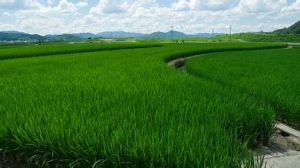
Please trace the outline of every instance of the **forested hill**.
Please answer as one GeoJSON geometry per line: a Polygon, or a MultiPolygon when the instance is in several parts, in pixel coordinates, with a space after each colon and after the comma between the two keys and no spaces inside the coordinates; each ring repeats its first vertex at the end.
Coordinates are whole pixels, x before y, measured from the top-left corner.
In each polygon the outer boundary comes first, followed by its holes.
{"type": "Polygon", "coordinates": [[[285,34],[300,34],[300,21],[297,22],[291,26],[287,28],[276,30],[275,29],[274,33],[285,34]]]}

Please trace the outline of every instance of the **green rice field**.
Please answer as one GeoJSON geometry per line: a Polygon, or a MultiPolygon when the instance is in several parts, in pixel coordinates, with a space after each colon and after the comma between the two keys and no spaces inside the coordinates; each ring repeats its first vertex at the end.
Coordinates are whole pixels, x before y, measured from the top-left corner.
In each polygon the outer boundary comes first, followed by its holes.
{"type": "Polygon", "coordinates": [[[100,44],[102,45],[95,43],[77,43],[73,44],[69,43],[52,43],[54,44],[40,45],[17,45],[13,46],[13,45],[0,46],[1,51],[0,60],[6,59],[17,58],[29,57],[42,56],[48,55],[69,54],[74,53],[91,52],[102,51],[113,50],[128,49],[139,48],[158,47],[161,45],[157,44],[147,44],[137,43],[133,44],[119,43],[112,44],[106,43],[100,44]],[[16,48],[17,49],[12,49],[12,48],[16,48]]]}
{"type": "Polygon", "coordinates": [[[250,51],[231,52],[211,54],[207,56],[190,60],[187,64],[187,68],[188,72],[200,77],[215,81],[215,82],[231,86],[235,88],[240,88],[242,92],[246,92],[253,97],[260,98],[264,98],[267,103],[272,105],[276,112],[278,120],[294,125],[296,128],[300,128],[300,69],[299,65],[300,57],[300,47],[295,47],[291,49],[279,49],[259,51],[250,51]]]}
{"type": "Polygon", "coordinates": [[[262,158],[254,156],[250,149],[267,142],[273,131],[273,126],[277,118],[295,125],[299,119],[299,96],[298,76],[300,72],[297,66],[299,48],[285,49],[287,44],[265,43],[249,43],[165,44],[147,44],[143,43],[109,44],[92,43],[76,44],[65,44],[61,43],[37,46],[21,46],[0,49],[0,154],[16,159],[24,160],[33,167],[167,167],[222,167],[226,168],[241,167],[262,167],[262,158]],[[166,61],[176,58],[208,53],[219,52],[190,60],[187,65],[188,74],[167,66],[166,61]],[[221,51],[235,51],[223,53],[221,51]]]}

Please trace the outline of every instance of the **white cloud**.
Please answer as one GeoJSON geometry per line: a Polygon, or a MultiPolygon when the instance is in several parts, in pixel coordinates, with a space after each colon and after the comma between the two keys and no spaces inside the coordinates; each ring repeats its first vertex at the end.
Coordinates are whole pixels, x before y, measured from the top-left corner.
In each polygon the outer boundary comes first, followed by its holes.
{"type": "Polygon", "coordinates": [[[0,8],[3,7],[8,6],[14,3],[14,0],[0,0],[0,8]]]}
{"type": "Polygon", "coordinates": [[[39,1],[37,0],[0,0],[0,9],[7,9],[11,10],[22,9],[26,9],[37,8],[41,7],[41,5],[39,1]]]}
{"type": "Polygon", "coordinates": [[[67,1],[69,0],[61,0],[58,5],[59,10],[63,12],[64,13],[75,12],[77,11],[77,7],[76,4],[69,2],[67,1]]]}
{"type": "Polygon", "coordinates": [[[10,24],[0,24],[0,30],[16,30],[14,26],[10,24]]]}
{"type": "Polygon", "coordinates": [[[53,1],[51,0],[47,0],[47,4],[50,5],[54,4],[53,3],[53,1]]]}
{"type": "Polygon", "coordinates": [[[178,0],[178,1],[173,3],[172,8],[175,10],[181,11],[192,10],[207,10],[211,11],[226,10],[234,7],[238,4],[239,0],[178,0]]]}
{"type": "Polygon", "coordinates": [[[284,12],[291,13],[296,12],[300,12],[300,0],[296,0],[294,3],[289,6],[283,8],[282,11],[284,12]]]}
{"type": "Polygon", "coordinates": [[[105,13],[109,14],[116,13],[122,13],[126,11],[126,2],[117,0],[100,0],[97,6],[92,8],[91,7],[90,13],[97,14],[101,14],[105,13]]]}
{"type": "Polygon", "coordinates": [[[14,3],[14,0],[0,0],[0,3],[1,5],[14,3]]]}
{"type": "Polygon", "coordinates": [[[3,16],[12,16],[12,14],[8,12],[3,12],[3,16]]]}
{"type": "Polygon", "coordinates": [[[250,0],[240,0],[239,6],[242,11],[251,12],[261,12],[276,11],[280,10],[280,9],[288,4],[287,0],[250,0]]]}
{"type": "MultiPolygon", "coordinates": [[[[78,10],[83,4],[74,3],[70,1],[66,0],[62,0],[56,4],[53,4],[53,1],[49,2],[44,5],[37,1],[31,0],[27,0],[26,3],[24,2],[22,7],[11,12],[10,13],[14,16],[15,20],[13,24],[15,30],[23,31],[27,32],[36,33],[46,34],[51,33],[55,33],[68,32],[72,23],[74,18],[80,17],[78,10]],[[53,5],[49,5],[50,2],[53,5]]],[[[83,3],[87,1],[85,1],[78,1],[83,3]]],[[[1,24],[1,19],[0,22],[1,24]]],[[[10,26],[5,26],[8,27],[10,26]]]]}
{"type": "Polygon", "coordinates": [[[119,30],[141,32],[147,33],[157,31],[166,31],[170,30],[170,26],[174,24],[174,29],[190,33],[209,32],[214,28],[216,32],[228,32],[228,25],[232,25],[234,32],[249,31],[261,31],[259,30],[270,31],[291,24],[300,18],[300,0],[296,0],[292,4],[287,0],[177,0],[167,4],[159,3],[153,0],[101,0],[93,6],[86,0],[62,0],[58,1],[50,0],[41,3],[37,0],[28,0],[20,1],[8,2],[14,0],[0,0],[0,8],[4,1],[11,6],[10,14],[10,18],[15,17],[14,21],[10,23],[0,19],[1,27],[24,31],[34,33],[43,33],[41,34],[56,33],[85,32],[117,31],[119,30]]]}
{"type": "Polygon", "coordinates": [[[173,2],[172,8],[177,11],[186,11],[191,9],[191,3],[187,0],[179,0],[178,2],[174,3],[173,2]]]}
{"type": "Polygon", "coordinates": [[[88,4],[87,0],[81,0],[76,4],[77,8],[78,6],[79,8],[88,6],[88,4]]]}
{"type": "Polygon", "coordinates": [[[288,4],[288,0],[179,0],[175,2],[174,2],[172,6],[173,9],[178,11],[195,10],[202,11],[206,10],[211,11],[222,11],[229,10],[233,8],[237,8],[242,11],[245,12],[261,12],[273,10],[276,10],[285,6],[288,4]]]}

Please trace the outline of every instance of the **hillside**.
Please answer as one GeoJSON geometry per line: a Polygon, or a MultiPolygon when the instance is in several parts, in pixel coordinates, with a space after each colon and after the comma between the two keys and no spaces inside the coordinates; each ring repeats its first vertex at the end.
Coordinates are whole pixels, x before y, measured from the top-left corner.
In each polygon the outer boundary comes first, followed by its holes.
{"type": "Polygon", "coordinates": [[[17,40],[24,41],[36,41],[42,40],[46,39],[42,36],[35,34],[29,34],[21,32],[13,31],[2,31],[4,32],[0,32],[0,41],[19,41],[17,40]]]}
{"type": "Polygon", "coordinates": [[[117,31],[115,32],[102,32],[97,34],[97,36],[105,38],[131,38],[129,37],[135,38],[144,36],[144,34],[131,32],[117,31]]]}
{"type": "Polygon", "coordinates": [[[95,33],[88,33],[90,32],[83,33],[63,34],[53,35],[51,34],[44,36],[36,34],[32,34],[14,31],[6,31],[0,32],[0,42],[16,41],[20,41],[24,42],[25,41],[29,42],[46,41],[74,41],[83,39],[94,38],[143,38],[147,39],[152,38],[177,38],[204,37],[204,38],[211,37],[215,37],[223,34],[213,33],[215,34],[208,33],[186,34],[182,32],[173,30],[175,31],[161,32],[154,32],[149,34],[145,34],[132,32],[117,31],[113,32],[107,32],[109,31],[93,34],[95,33]]]}
{"type": "Polygon", "coordinates": [[[97,38],[99,37],[95,34],[89,33],[73,33],[72,35],[76,36],[77,37],[85,39],[92,38],[97,38]]]}
{"type": "Polygon", "coordinates": [[[114,32],[110,32],[106,31],[107,32],[96,33],[98,34],[88,33],[77,33],[71,34],[80,38],[86,39],[89,38],[130,38],[130,37],[134,38],[144,36],[144,34],[131,32],[118,31],[114,32]]]}
{"type": "Polygon", "coordinates": [[[52,35],[40,36],[42,35],[34,34],[30,34],[22,32],[12,31],[2,31],[4,32],[0,32],[0,42],[16,41],[20,41],[25,42],[25,41],[29,42],[46,41],[68,41],[79,40],[82,39],[78,37],[71,34],[52,35]]]}
{"type": "Polygon", "coordinates": [[[146,38],[169,38],[173,37],[174,38],[179,38],[187,36],[183,33],[178,31],[170,31],[166,32],[155,32],[148,35],[143,36],[146,38]]]}
{"type": "Polygon", "coordinates": [[[233,34],[231,37],[231,39],[229,35],[224,35],[218,36],[213,39],[218,40],[220,40],[219,39],[224,42],[225,41],[239,41],[258,42],[300,42],[300,35],[296,34],[287,34],[269,33],[236,33],[238,34],[233,34]]]}
{"type": "Polygon", "coordinates": [[[204,33],[190,34],[186,34],[182,32],[178,31],[169,31],[167,32],[156,32],[143,36],[143,38],[169,38],[173,37],[174,38],[180,38],[185,37],[183,38],[196,37],[215,37],[219,35],[223,35],[222,34],[214,33],[215,34],[208,33],[204,33]]]}
{"type": "Polygon", "coordinates": [[[61,35],[50,35],[44,36],[47,41],[74,41],[79,40],[82,38],[73,35],[71,34],[63,34],[61,35]]]}
{"type": "Polygon", "coordinates": [[[300,21],[297,22],[291,26],[290,27],[277,30],[274,31],[274,33],[283,34],[299,34],[300,36],[300,21]]]}
{"type": "Polygon", "coordinates": [[[171,38],[173,33],[173,38],[192,37],[214,37],[218,35],[221,35],[216,33],[212,35],[211,33],[204,33],[190,34],[186,34],[182,32],[178,31],[159,32],[154,32],[149,34],[145,34],[132,32],[127,32],[121,31],[111,32],[105,31],[107,32],[96,33],[98,34],[88,33],[76,33],[72,34],[72,35],[85,39],[92,37],[90,38],[171,38]]]}

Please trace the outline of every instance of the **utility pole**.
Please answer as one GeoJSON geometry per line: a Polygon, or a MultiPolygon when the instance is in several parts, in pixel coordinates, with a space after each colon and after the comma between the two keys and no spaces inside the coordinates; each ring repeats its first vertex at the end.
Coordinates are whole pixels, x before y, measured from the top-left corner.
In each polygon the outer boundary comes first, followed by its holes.
{"type": "Polygon", "coordinates": [[[263,34],[264,33],[263,28],[264,27],[260,26],[260,33],[263,34]]]}
{"type": "Polygon", "coordinates": [[[215,36],[214,35],[214,29],[212,29],[212,32],[211,37],[215,36]]]}

